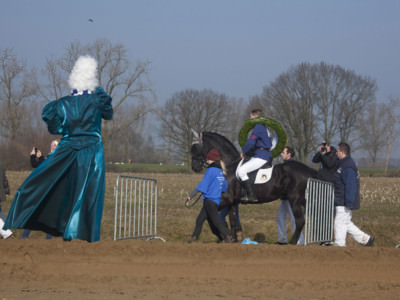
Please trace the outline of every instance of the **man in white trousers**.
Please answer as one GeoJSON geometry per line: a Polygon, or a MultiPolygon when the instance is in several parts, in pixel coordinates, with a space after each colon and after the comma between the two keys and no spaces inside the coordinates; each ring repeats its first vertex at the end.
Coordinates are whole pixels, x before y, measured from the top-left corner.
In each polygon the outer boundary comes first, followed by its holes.
{"type": "Polygon", "coordinates": [[[334,177],[335,198],[334,199],[335,209],[334,232],[335,238],[334,245],[343,247],[346,246],[346,237],[348,232],[351,237],[359,243],[365,246],[372,246],[374,241],[374,236],[366,234],[357,227],[352,221],[352,211],[360,208],[360,179],[358,169],[350,154],[350,146],[345,143],[340,143],[337,148],[338,167],[334,177]]]}

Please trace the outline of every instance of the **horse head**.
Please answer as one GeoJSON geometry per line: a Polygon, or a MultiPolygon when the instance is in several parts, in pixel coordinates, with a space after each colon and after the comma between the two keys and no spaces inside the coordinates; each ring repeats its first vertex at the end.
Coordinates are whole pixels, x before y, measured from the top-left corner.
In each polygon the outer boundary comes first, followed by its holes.
{"type": "Polygon", "coordinates": [[[200,172],[206,165],[206,156],[209,151],[214,148],[220,152],[222,160],[224,161],[226,165],[230,165],[234,162],[238,162],[238,158],[240,161],[240,154],[234,145],[225,137],[217,133],[213,132],[206,132],[198,133],[192,129],[193,137],[191,149],[192,163],[192,170],[196,172],[200,172]]]}
{"type": "Polygon", "coordinates": [[[195,172],[201,172],[204,167],[206,163],[205,157],[203,149],[202,136],[203,135],[196,132],[196,131],[192,129],[193,136],[191,150],[192,161],[191,166],[192,164],[192,170],[195,172]]]}

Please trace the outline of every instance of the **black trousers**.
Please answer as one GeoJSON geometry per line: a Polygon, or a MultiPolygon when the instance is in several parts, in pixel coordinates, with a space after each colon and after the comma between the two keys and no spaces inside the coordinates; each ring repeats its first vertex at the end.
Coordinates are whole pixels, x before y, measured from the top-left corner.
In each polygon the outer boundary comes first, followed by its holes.
{"type": "Polygon", "coordinates": [[[207,220],[212,231],[220,240],[224,240],[229,234],[229,232],[225,224],[221,220],[218,214],[218,207],[216,203],[209,199],[205,199],[201,210],[196,220],[196,225],[192,237],[198,238],[201,234],[203,223],[207,220]]]}

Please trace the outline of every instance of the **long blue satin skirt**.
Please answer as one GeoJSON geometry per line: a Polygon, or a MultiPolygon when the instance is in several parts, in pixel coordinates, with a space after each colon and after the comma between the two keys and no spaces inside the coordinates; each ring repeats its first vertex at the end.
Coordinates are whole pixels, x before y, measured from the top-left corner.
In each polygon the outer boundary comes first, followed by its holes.
{"type": "Polygon", "coordinates": [[[62,138],[56,149],[39,167],[35,169],[18,189],[6,220],[5,228],[24,228],[34,230],[41,230],[56,236],[62,236],[65,240],[76,239],[86,240],[90,242],[98,241],[100,237],[100,231],[103,208],[105,188],[105,168],[103,147],[101,137],[95,136],[75,136],[62,138]]]}

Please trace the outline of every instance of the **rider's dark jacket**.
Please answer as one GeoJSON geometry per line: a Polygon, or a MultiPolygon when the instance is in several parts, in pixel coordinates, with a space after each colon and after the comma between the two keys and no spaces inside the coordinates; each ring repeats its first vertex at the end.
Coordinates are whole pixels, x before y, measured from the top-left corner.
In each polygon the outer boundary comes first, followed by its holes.
{"type": "Polygon", "coordinates": [[[247,140],[243,148],[242,152],[247,155],[250,153],[254,152],[254,155],[251,156],[255,157],[260,158],[268,161],[273,158],[269,151],[272,145],[271,139],[268,135],[267,130],[265,126],[261,124],[256,124],[254,127],[252,132],[250,136],[247,140]]]}
{"type": "Polygon", "coordinates": [[[346,157],[338,161],[338,167],[336,172],[334,176],[334,202],[335,206],[343,206],[353,209],[351,210],[360,209],[360,180],[358,170],[353,160],[350,156],[346,156],[346,157]]]}

